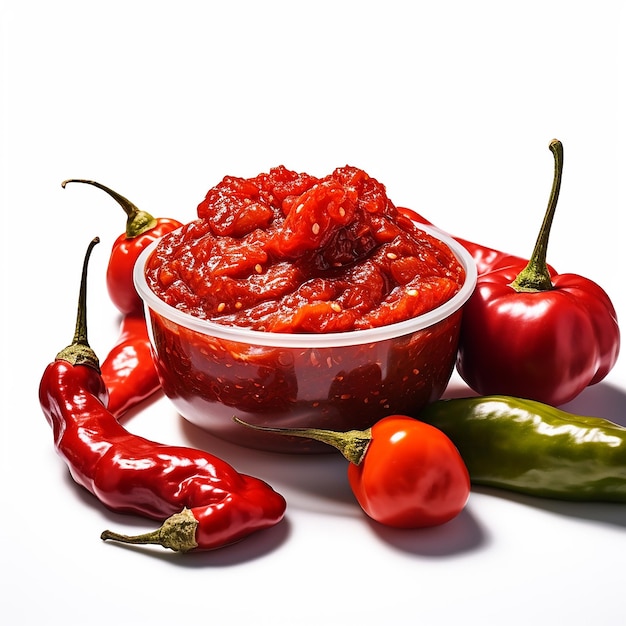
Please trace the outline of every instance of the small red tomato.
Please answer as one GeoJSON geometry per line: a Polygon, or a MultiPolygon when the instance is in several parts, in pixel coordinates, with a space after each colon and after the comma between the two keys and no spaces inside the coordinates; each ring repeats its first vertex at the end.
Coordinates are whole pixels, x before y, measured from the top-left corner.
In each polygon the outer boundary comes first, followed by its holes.
{"type": "Polygon", "coordinates": [[[349,462],[348,477],[351,488],[363,511],[371,518],[384,525],[401,528],[419,528],[443,524],[451,520],[463,510],[468,501],[471,487],[469,472],[457,448],[442,431],[428,424],[404,415],[394,415],[383,418],[367,430],[336,431],[312,428],[295,429],[262,427],[246,423],[235,417],[236,422],[255,429],[290,436],[304,437],[326,443],[338,449],[349,462]]]}
{"type": "Polygon", "coordinates": [[[373,519],[388,526],[407,528],[434,526],[450,521],[464,509],[470,495],[470,477],[462,457],[450,439],[440,430],[417,420],[403,416],[390,416],[379,421],[371,428],[371,440],[359,465],[351,463],[348,468],[348,478],[354,494],[363,510],[373,519]]]}

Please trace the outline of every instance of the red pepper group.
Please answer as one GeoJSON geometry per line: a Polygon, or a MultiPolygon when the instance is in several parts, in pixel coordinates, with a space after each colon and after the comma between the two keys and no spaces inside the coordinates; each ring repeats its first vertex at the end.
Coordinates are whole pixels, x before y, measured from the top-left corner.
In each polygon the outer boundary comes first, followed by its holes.
{"type": "Polygon", "coordinates": [[[160,389],[160,381],[152,358],[150,341],[144,314],[143,304],[134,286],[133,277],[134,266],[141,253],[149,244],[183,225],[173,218],[155,218],[149,213],[140,209],[125,197],[98,182],[81,179],[68,179],[61,184],[63,188],[68,183],[82,183],[94,186],[104,191],[119,203],[127,215],[125,232],[119,235],[113,244],[106,271],[106,282],[110,299],[123,316],[118,341],[102,363],[101,373],[109,393],[108,409],[119,418],[126,412],[155,393],[160,389]]]}
{"type": "MultiPolygon", "coordinates": [[[[127,216],[126,230],[113,244],[105,278],[110,298],[122,315],[119,339],[101,364],[87,341],[86,308],[86,277],[88,260],[97,239],[91,242],[84,260],[74,340],[46,368],[39,387],[40,404],[53,431],[56,448],[74,479],[112,510],[137,514],[163,522],[160,529],[132,537],[105,530],[101,539],[135,543],[154,543],[181,552],[216,548],[239,540],[257,530],[272,526],[284,518],[286,500],[261,479],[238,473],[232,466],[209,453],[181,446],[167,446],[129,433],[117,420],[160,388],[142,303],[133,285],[133,268],[141,252],[152,242],[183,225],[175,219],[152,217],[119,194],[94,181],[73,179],[63,182],[82,182],[102,189],[121,205],[127,216]]],[[[620,334],[614,307],[604,290],[591,280],[572,274],[558,274],[547,262],[547,243],[559,193],[563,167],[563,146],[557,139],[549,144],[555,160],[554,182],[541,230],[530,261],[456,237],[475,259],[479,275],[476,290],[464,308],[457,364],[460,375],[472,389],[483,395],[501,394],[534,400],[555,406],[568,402],[589,385],[602,381],[616,362],[620,346],[620,334]]],[[[355,497],[367,515],[386,526],[413,528],[446,523],[463,511],[470,493],[470,475],[458,450],[443,432],[416,419],[395,415],[384,418],[366,431],[335,432],[331,430],[262,428],[289,436],[306,437],[334,445],[350,462],[347,475],[355,497]]],[[[418,223],[432,224],[424,217],[406,208],[400,211],[418,223]]]]}

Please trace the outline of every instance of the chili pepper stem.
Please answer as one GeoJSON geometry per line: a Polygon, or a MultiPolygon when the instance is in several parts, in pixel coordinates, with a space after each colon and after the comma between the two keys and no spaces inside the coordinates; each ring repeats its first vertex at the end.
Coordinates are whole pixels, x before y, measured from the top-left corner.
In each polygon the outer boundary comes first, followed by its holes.
{"type": "Polygon", "coordinates": [[[100,371],[99,360],[95,353],[88,343],[87,328],[87,272],[89,260],[92,251],[96,244],[101,240],[96,236],[90,243],[87,249],[83,262],[80,285],[75,331],[72,343],[59,352],[56,356],[56,360],[63,360],[73,365],[86,365],[100,371]]]}
{"type": "Polygon", "coordinates": [[[160,528],[150,532],[133,536],[121,534],[108,530],[102,531],[101,536],[102,541],[111,540],[128,544],[154,544],[182,553],[190,551],[198,546],[195,537],[198,522],[189,509],[185,508],[180,513],[176,513],[167,519],[160,528]]]}
{"type": "Polygon", "coordinates": [[[549,148],[553,154],[555,163],[553,183],[546,212],[543,221],[533,252],[527,265],[517,276],[510,286],[518,292],[538,292],[551,290],[553,286],[547,266],[547,251],[549,237],[559,195],[563,169],[563,146],[559,140],[553,139],[550,143],[549,148]]]}
{"type": "Polygon", "coordinates": [[[81,183],[94,186],[104,191],[114,199],[124,210],[127,216],[126,229],[126,238],[131,239],[136,237],[157,225],[157,219],[149,213],[140,209],[125,197],[109,188],[95,181],[82,179],[69,179],[62,182],[62,186],[64,189],[67,183],[81,183]]]}
{"type": "Polygon", "coordinates": [[[336,431],[324,429],[310,428],[285,428],[267,427],[250,424],[235,416],[232,419],[237,423],[249,428],[265,432],[269,432],[276,433],[281,435],[308,438],[323,443],[327,444],[335,448],[351,463],[358,465],[362,462],[368,447],[371,440],[371,429],[362,430],[336,431]]]}

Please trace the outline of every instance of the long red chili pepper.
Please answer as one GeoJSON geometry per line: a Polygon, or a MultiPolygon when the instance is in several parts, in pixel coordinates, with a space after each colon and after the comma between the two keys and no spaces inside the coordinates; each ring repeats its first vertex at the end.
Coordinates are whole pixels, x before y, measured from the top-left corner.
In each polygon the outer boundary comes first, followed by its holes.
{"type": "Polygon", "coordinates": [[[114,241],[108,265],[106,278],[109,294],[112,301],[122,314],[134,314],[143,312],[143,304],[134,287],[133,278],[133,270],[136,260],[144,249],[151,243],[166,234],[182,226],[181,222],[171,218],[155,218],[149,213],[140,209],[125,197],[105,186],[95,181],[82,179],[69,179],[62,182],[63,189],[69,183],[82,183],[94,186],[104,191],[119,203],[127,215],[126,230],[114,241]]]}
{"type": "Polygon", "coordinates": [[[128,537],[105,531],[101,538],[138,543],[156,543],[176,551],[207,550],[233,543],[255,531],[273,526],[283,518],[286,506],[284,498],[260,479],[238,473],[231,465],[208,453],[187,447],[163,445],[129,433],[106,407],[107,391],[99,370],[98,359],[87,340],[86,309],[86,277],[88,260],[97,238],[91,242],[84,261],[75,334],[72,343],[58,354],[45,370],[40,383],[39,396],[42,409],[53,431],[56,450],[66,463],[74,480],[92,493],[106,506],[117,511],[142,515],[157,520],[165,520],[161,528],[146,535],[128,537]]]}
{"type": "Polygon", "coordinates": [[[234,421],[247,427],[286,436],[305,437],[331,445],[341,452],[350,463],[348,467],[348,479],[356,499],[365,513],[379,523],[397,528],[419,528],[444,524],[458,515],[467,503],[471,488],[469,472],[458,450],[449,438],[439,429],[407,416],[391,415],[380,420],[367,430],[340,431],[312,428],[276,428],[256,426],[234,417],[234,421]]]}
{"type": "Polygon", "coordinates": [[[474,293],[464,308],[457,366],[460,375],[472,389],[482,395],[500,394],[525,398],[556,406],[570,401],[589,385],[599,382],[609,373],[617,359],[620,346],[620,333],[614,306],[605,291],[593,281],[579,275],[551,273],[546,266],[547,243],[560,189],[563,164],[563,148],[560,141],[554,139],[549,146],[555,160],[555,174],[547,210],[532,256],[527,263],[518,263],[480,276],[474,293]]]}

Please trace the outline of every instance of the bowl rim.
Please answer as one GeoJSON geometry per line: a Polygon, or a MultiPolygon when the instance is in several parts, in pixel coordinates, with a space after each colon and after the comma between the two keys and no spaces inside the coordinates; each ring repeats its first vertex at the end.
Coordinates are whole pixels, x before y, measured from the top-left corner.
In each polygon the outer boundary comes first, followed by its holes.
{"type": "Polygon", "coordinates": [[[459,291],[451,298],[431,311],[410,319],[374,328],[325,334],[305,333],[283,333],[255,330],[243,327],[225,325],[197,317],[175,308],[161,300],[150,288],[145,277],[144,268],[148,259],[160,242],[162,237],[154,241],[144,249],[137,259],[133,269],[133,279],[135,287],[144,305],[147,320],[151,310],[170,321],[199,333],[224,340],[266,347],[307,348],[323,348],[359,345],[379,342],[400,337],[426,329],[444,320],[460,309],[473,293],[477,280],[477,266],[469,251],[449,235],[436,227],[415,222],[420,229],[446,243],[465,270],[465,280],[459,291]]]}

